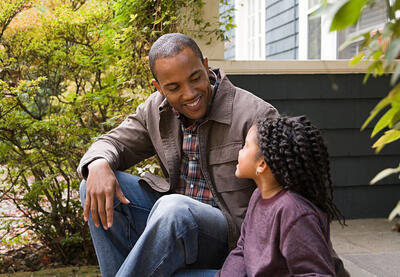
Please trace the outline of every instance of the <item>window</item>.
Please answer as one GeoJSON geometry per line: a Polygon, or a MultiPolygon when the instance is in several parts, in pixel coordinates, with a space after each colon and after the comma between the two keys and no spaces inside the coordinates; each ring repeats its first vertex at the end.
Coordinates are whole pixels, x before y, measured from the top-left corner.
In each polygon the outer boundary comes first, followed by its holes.
{"type": "MultiPolygon", "coordinates": [[[[371,30],[377,30],[382,29],[387,19],[386,4],[378,1],[372,8],[368,7],[364,9],[359,21],[356,25],[346,29],[337,33],[338,46],[342,45],[347,39],[357,36],[359,34],[364,33],[371,30]]],[[[347,59],[351,58],[359,52],[360,41],[357,41],[341,51],[337,53],[339,59],[347,59]]]]}
{"type": "Polygon", "coordinates": [[[255,0],[237,0],[235,3],[235,7],[237,11],[235,15],[239,23],[236,29],[235,55],[236,59],[243,60],[265,60],[265,1],[255,0]]]}
{"type": "Polygon", "coordinates": [[[321,59],[321,18],[310,18],[310,16],[309,15],[308,22],[308,56],[307,54],[308,59],[321,59]]]}
{"type": "Polygon", "coordinates": [[[308,43],[307,59],[321,59],[321,17],[317,18],[312,18],[312,14],[319,6],[323,2],[320,0],[308,0],[307,15],[307,45],[308,43]]]}
{"type": "Polygon", "coordinates": [[[356,26],[351,27],[339,32],[329,32],[331,20],[324,14],[318,18],[314,18],[310,15],[319,7],[323,0],[309,0],[307,1],[299,1],[299,59],[320,59],[324,60],[341,59],[347,59],[351,58],[359,52],[360,41],[356,41],[345,49],[339,52],[340,46],[348,39],[370,30],[377,30],[382,29],[386,19],[386,4],[382,1],[376,1],[372,8],[368,7],[364,9],[359,21],[356,26]]]}

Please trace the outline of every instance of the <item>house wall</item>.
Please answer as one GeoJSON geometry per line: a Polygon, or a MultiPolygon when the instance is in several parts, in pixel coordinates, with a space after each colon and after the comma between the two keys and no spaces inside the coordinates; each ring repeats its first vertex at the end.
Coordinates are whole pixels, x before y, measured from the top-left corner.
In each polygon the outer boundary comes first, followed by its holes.
{"type": "MultiPolygon", "coordinates": [[[[233,28],[228,31],[225,30],[225,36],[227,37],[227,41],[224,42],[224,59],[227,60],[234,60],[235,58],[235,44],[236,34],[235,32],[236,28],[233,28]]],[[[233,0],[227,0],[226,2],[227,4],[220,3],[219,6],[219,11],[220,15],[225,13],[230,10],[230,9],[235,7],[235,1],[233,0]]],[[[232,12],[233,20],[234,18],[233,24],[237,24],[235,16],[235,12],[232,12]]]]}
{"type": "Polygon", "coordinates": [[[266,59],[297,59],[298,55],[298,48],[299,44],[298,39],[298,22],[299,18],[298,13],[298,0],[265,0],[266,2],[266,46],[266,59]]]}
{"type": "Polygon", "coordinates": [[[375,185],[369,185],[369,181],[381,170],[388,167],[396,167],[399,161],[400,153],[400,143],[393,143],[386,146],[377,156],[370,147],[377,138],[369,139],[375,121],[364,131],[360,133],[360,127],[379,100],[389,92],[389,77],[376,79],[372,78],[363,86],[362,81],[365,74],[251,74],[231,74],[227,76],[236,85],[246,89],[274,105],[282,114],[291,115],[306,114],[321,131],[329,150],[331,162],[331,171],[334,188],[334,199],[346,218],[362,218],[387,217],[390,212],[400,198],[400,182],[394,175],[381,181],[375,185]]]}

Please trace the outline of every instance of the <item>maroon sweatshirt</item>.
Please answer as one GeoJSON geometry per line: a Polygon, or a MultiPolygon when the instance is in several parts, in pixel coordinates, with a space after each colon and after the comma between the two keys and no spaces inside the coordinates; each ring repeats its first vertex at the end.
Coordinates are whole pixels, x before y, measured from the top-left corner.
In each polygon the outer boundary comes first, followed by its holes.
{"type": "Polygon", "coordinates": [[[269,199],[263,199],[257,188],[251,198],[246,216],[241,228],[241,235],[235,249],[231,251],[222,268],[215,276],[217,277],[256,276],[335,276],[334,255],[330,239],[329,223],[326,214],[309,201],[301,196],[290,191],[283,190],[269,199]]]}

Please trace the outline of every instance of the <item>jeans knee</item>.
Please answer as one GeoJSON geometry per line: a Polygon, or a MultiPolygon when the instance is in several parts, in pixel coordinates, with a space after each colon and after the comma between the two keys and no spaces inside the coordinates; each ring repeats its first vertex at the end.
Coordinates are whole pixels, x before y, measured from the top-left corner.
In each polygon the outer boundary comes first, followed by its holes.
{"type": "Polygon", "coordinates": [[[79,191],[80,199],[82,207],[84,207],[84,205],[86,197],[86,180],[82,180],[81,184],[80,185],[79,191]]]}
{"type": "Polygon", "coordinates": [[[190,198],[179,194],[173,194],[169,195],[165,195],[158,199],[150,213],[148,223],[156,221],[161,222],[167,226],[175,226],[183,224],[189,227],[195,227],[196,223],[190,209],[190,198]]]}

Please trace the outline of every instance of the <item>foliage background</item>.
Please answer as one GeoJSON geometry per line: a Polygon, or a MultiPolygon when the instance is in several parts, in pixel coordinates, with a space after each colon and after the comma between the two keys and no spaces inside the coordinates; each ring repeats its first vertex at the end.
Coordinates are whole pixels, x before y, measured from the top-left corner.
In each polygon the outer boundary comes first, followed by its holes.
{"type": "MultiPolygon", "coordinates": [[[[94,263],[94,253],[88,229],[82,218],[82,213],[78,193],[80,181],[76,172],[80,158],[96,137],[108,131],[119,123],[153,92],[147,55],[151,45],[162,33],[181,32],[197,37],[205,36],[223,40],[222,23],[214,25],[201,19],[204,2],[197,0],[5,0],[0,3],[0,201],[10,203],[18,209],[21,218],[18,222],[19,230],[33,232],[38,240],[50,249],[53,259],[66,264],[94,263]]],[[[2,211],[0,222],[0,238],[2,244],[13,244],[17,242],[26,242],[20,232],[11,238],[3,236],[11,231],[16,221],[15,215],[2,211]]],[[[145,169],[158,170],[156,159],[149,159],[131,170],[138,172],[145,169]]],[[[231,27],[232,18],[225,14],[226,26],[231,27]]]]}

